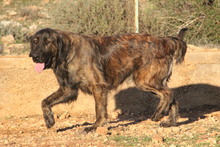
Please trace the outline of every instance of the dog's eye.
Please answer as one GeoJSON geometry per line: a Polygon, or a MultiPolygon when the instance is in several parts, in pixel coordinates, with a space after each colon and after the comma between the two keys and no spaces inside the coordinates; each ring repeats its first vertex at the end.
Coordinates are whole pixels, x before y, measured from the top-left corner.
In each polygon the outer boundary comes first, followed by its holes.
{"type": "Polygon", "coordinates": [[[48,44],[50,44],[52,41],[52,39],[48,38],[46,40],[45,38],[45,43],[48,44]]]}
{"type": "Polygon", "coordinates": [[[35,44],[38,42],[37,38],[36,40],[35,38],[32,42],[35,44]]]}

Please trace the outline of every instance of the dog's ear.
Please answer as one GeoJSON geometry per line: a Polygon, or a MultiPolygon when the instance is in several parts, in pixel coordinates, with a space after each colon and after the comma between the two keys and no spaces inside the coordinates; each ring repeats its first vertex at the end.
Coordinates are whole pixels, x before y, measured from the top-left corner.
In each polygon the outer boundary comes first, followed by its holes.
{"type": "Polygon", "coordinates": [[[62,37],[63,36],[58,36],[57,38],[58,52],[58,59],[59,57],[60,61],[64,61],[65,60],[67,56],[66,45],[63,40],[62,37]]]}
{"type": "Polygon", "coordinates": [[[57,58],[61,61],[59,62],[65,61],[67,63],[71,62],[72,60],[75,56],[75,52],[77,45],[75,45],[73,46],[70,42],[66,36],[66,39],[64,35],[64,37],[61,35],[57,37],[58,51],[58,56],[57,58]]]}
{"type": "Polygon", "coordinates": [[[26,35],[26,38],[25,36],[26,41],[30,42],[32,39],[34,35],[34,34],[30,35],[26,35]]]}

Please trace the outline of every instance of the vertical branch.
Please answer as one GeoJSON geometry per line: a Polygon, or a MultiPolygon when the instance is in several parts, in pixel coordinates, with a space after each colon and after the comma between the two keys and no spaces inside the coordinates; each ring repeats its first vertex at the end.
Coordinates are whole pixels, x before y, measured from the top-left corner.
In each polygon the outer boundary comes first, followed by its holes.
{"type": "Polygon", "coordinates": [[[138,33],[139,33],[139,14],[138,10],[139,12],[138,7],[139,5],[138,0],[133,0],[135,1],[134,5],[135,3],[135,32],[138,33]]]}

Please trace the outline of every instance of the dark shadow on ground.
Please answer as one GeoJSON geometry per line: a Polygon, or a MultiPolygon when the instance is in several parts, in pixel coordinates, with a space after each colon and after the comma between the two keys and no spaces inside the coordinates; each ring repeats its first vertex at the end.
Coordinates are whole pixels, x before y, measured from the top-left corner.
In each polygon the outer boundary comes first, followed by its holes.
{"type": "Polygon", "coordinates": [[[84,122],[86,123],[73,125],[72,126],[58,129],[57,132],[62,132],[76,128],[82,126],[87,126],[92,125],[92,123],[84,122]]]}
{"type": "MultiPolygon", "coordinates": [[[[180,109],[180,117],[189,118],[188,121],[180,122],[176,125],[182,125],[186,124],[191,123],[199,119],[203,119],[207,116],[204,115],[217,111],[220,111],[220,87],[215,86],[206,84],[192,84],[194,85],[180,86],[182,87],[173,88],[174,96],[179,103],[180,109]]],[[[118,123],[117,126],[111,126],[107,129],[112,129],[121,126],[126,126],[133,125],[145,120],[150,119],[156,107],[159,102],[159,100],[153,93],[141,91],[134,87],[132,87],[121,91],[115,95],[116,109],[122,110],[119,116],[118,120],[109,122],[111,124],[118,123]],[[131,122],[121,124],[119,122],[123,121],[128,120],[131,122]]],[[[87,123],[72,125],[74,126],[62,128],[57,130],[57,132],[61,132],[81,126],[87,126],[93,124],[85,122],[87,123]]]]}
{"type": "MultiPolygon", "coordinates": [[[[189,118],[187,122],[180,122],[178,125],[186,124],[191,123],[199,119],[205,118],[205,114],[208,114],[216,111],[220,111],[220,87],[206,84],[194,84],[173,88],[174,96],[179,103],[180,109],[180,117],[189,118]]],[[[116,109],[122,110],[118,121],[129,120],[134,122],[131,124],[137,123],[150,118],[157,106],[159,99],[155,97],[155,95],[149,92],[145,92],[141,91],[134,87],[132,87],[121,91],[115,95],[116,109]]]]}

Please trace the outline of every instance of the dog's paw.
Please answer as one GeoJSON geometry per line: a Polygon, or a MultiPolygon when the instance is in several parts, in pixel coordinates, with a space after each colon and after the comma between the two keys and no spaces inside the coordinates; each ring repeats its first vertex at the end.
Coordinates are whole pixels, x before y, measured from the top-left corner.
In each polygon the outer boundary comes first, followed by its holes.
{"type": "Polygon", "coordinates": [[[157,122],[161,120],[163,116],[161,115],[153,115],[151,118],[152,121],[156,121],[157,122]]]}
{"type": "Polygon", "coordinates": [[[46,122],[46,127],[49,128],[53,127],[55,123],[55,121],[54,117],[52,113],[51,113],[47,115],[45,114],[44,113],[45,124],[46,122]]]}
{"type": "Polygon", "coordinates": [[[55,120],[53,119],[47,119],[49,120],[45,120],[46,124],[46,127],[49,128],[53,127],[55,123],[55,120]]]}

